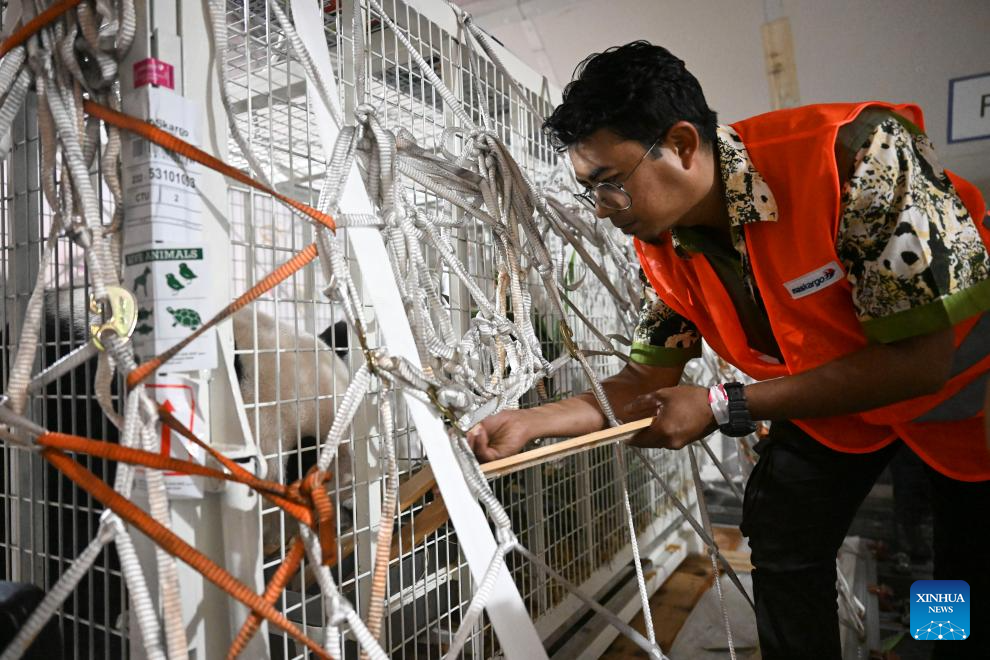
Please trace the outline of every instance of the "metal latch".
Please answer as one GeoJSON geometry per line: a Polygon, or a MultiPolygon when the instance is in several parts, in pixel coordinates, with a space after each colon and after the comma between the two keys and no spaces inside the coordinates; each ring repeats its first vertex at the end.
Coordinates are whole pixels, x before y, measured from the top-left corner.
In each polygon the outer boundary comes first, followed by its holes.
{"type": "Polygon", "coordinates": [[[104,319],[103,324],[95,323],[90,323],[90,332],[93,344],[101,351],[106,349],[101,342],[102,334],[108,330],[113,331],[119,337],[128,338],[133,334],[137,321],[137,310],[136,299],[130,291],[118,286],[106,286],[107,296],[105,301],[109,309],[109,318],[107,318],[107,309],[96,299],[95,295],[91,295],[89,306],[91,313],[99,315],[104,319]]]}

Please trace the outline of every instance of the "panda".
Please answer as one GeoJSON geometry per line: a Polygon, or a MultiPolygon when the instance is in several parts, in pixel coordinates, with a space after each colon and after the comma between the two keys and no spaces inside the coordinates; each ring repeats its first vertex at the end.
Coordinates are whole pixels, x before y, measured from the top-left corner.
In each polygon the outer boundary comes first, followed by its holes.
{"type": "MultiPolygon", "coordinates": [[[[267,479],[290,483],[303,476],[317,458],[317,447],[328,432],[333,419],[335,395],[343,394],[350,380],[344,360],[347,350],[347,330],[344,321],[330,326],[316,337],[279,322],[269,314],[248,308],[234,314],[235,371],[252,436],[267,459],[267,479]],[[283,375],[278,383],[275,378],[276,368],[283,375]]],[[[98,572],[90,572],[63,606],[63,638],[78,640],[81,649],[92,649],[92,657],[122,658],[125,653],[120,636],[107,631],[119,629],[126,601],[116,552],[112,543],[97,561],[98,572]]],[[[88,496],[52,468],[31,457],[31,472],[40,479],[47,504],[39,509],[44,519],[42,558],[51,581],[69,566],[62,558],[77,556],[87,545],[98,530],[100,507],[87,506],[88,496]]],[[[46,428],[111,442],[119,442],[118,430],[104,416],[94,394],[95,358],[48,384],[34,399],[35,415],[40,415],[46,428]]],[[[86,298],[82,289],[46,291],[44,322],[40,346],[43,364],[46,368],[88,341],[86,298]]],[[[348,445],[343,443],[333,468],[337,471],[327,486],[331,492],[347,492],[352,479],[351,457],[348,445]]],[[[277,515],[263,517],[263,544],[265,556],[277,552],[283,544],[277,515]]],[[[0,326],[0,339],[5,346],[0,363],[0,387],[6,383],[17,345],[8,327],[0,326]]],[[[80,460],[103,481],[112,484],[116,470],[115,463],[87,457],[80,460]]],[[[6,493],[8,476],[24,469],[11,452],[1,452],[0,491],[6,493]]],[[[337,511],[340,529],[349,529],[353,517],[346,501],[337,511]]],[[[118,396],[115,381],[112,394],[118,396]]]]}
{"type": "MultiPolygon", "coordinates": [[[[340,354],[347,351],[346,323],[339,322],[323,331],[319,337],[297,331],[288,324],[278,322],[270,315],[247,308],[235,313],[232,319],[235,349],[234,367],[244,403],[248,408],[247,419],[253,436],[267,459],[267,479],[289,483],[305,475],[317,458],[316,444],[327,436],[334,418],[334,395],[343,395],[349,383],[349,372],[340,354]],[[337,351],[329,351],[328,343],[332,343],[337,351]]],[[[339,448],[334,474],[328,486],[331,490],[345,493],[352,482],[351,453],[344,442],[339,448]]],[[[264,528],[264,549],[266,555],[277,551],[282,541],[277,525],[266,517],[264,528]]],[[[351,515],[346,505],[337,510],[341,525],[346,527],[351,515]]],[[[362,426],[363,417],[359,414],[355,419],[355,426],[362,426]]]]}

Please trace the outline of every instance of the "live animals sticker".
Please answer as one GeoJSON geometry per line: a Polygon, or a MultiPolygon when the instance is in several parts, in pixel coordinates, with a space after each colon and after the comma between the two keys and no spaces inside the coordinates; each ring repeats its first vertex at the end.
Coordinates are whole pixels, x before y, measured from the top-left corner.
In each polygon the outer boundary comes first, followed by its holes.
{"type": "MultiPolygon", "coordinates": [[[[171,245],[137,250],[124,253],[124,267],[125,286],[133,292],[137,301],[137,323],[132,338],[135,352],[141,361],[162,353],[198,330],[217,310],[209,308],[209,274],[207,270],[206,250],[203,246],[171,245]]],[[[162,369],[167,372],[216,368],[217,362],[215,334],[209,331],[190,343],[188,347],[171,359],[162,369]]]]}

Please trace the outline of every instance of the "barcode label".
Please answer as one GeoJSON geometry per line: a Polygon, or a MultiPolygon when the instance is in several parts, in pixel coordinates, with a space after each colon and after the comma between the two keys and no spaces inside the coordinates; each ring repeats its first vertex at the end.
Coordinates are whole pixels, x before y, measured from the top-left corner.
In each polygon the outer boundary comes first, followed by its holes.
{"type": "Polygon", "coordinates": [[[193,173],[198,172],[198,165],[186,157],[171,153],[159,146],[140,138],[134,138],[131,144],[131,163],[136,164],[146,161],[159,162],[164,161],[170,165],[178,163],[188,171],[193,173]]]}

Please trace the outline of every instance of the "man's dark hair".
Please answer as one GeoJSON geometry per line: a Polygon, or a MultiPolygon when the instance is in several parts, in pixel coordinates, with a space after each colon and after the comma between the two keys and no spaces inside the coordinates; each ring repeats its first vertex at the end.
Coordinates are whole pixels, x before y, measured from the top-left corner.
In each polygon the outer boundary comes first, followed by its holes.
{"type": "Polygon", "coordinates": [[[711,145],[715,139],[717,115],[708,106],[698,80],[684,67],[684,62],[664,48],[645,41],[636,41],[589,56],[575,68],[574,79],[564,88],[562,101],[543,125],[554,147],[562,151],[602,128],[606,128],[624,138],[638,141],[648,148],[657,138],[664,136],[673,124],[682,120],[691,122],[699,131],[703,144],[711,145]]]}

